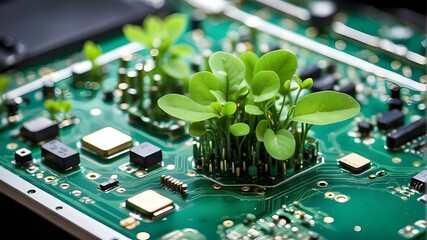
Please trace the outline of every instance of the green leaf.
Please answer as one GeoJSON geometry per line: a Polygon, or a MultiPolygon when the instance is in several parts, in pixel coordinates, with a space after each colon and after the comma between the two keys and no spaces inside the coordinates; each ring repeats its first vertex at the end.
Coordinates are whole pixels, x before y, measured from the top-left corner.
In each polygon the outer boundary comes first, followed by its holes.
{"type": "Polygon", "coordinates": [[[206,134],[207,130],[206,127],[203,122],[194,122],[190,124],[189,129],[189,134],[194,137],[200,137],[206,134]]]}
{"type": "Polygon", "coordinates": [[[309,94],[303,97],[296,105],[292,121],[306,123],[308,124],[321,125],[329,124],[345,120],[355,116],[360,112],[360,105],[354,98],[347,94],[334,91],[323,91],[309,94]]]}
{"type": "Polygon", "coordinates": [[[144,45],[149,46],[151,45],[151,41],[148,37],[144,31],[141,26],[139,26],[131,24],[125,24],[123,28],[123,33],[124,35],[129,41],[134,42],[138,42],[143,44],[144,45]]]}
{"type": "Polygon", "coordinates": [[[303,89],[308,89],[312,87],[313,83],[313,79],[312,78],[308,78],[304,80],[301,86],[303,89]]]}
{"type": "Polygon", "coordinates": [[[277,94],[280,86],[280,83],[279,78],[275,72],[271,71],[259,71],[254,77],[251,87],[252,92],[254,96],[254,101],[256,102],[260,102],[271,99],[272,98],[277,94]]]}
{"type": "Polygon", "coordinates": [[[295,140],[291,132],[285,129],[281,129],[275,134],[273,130],[269,128],[267,128],[264,135],[264,144],[267,151],[272,157],[278,160],[285,160],[290,158],[294,154],[295,148],[295,140]]]}
{"type": "Polygon", "coordinates": [[[0,94],[6,91],[7,87],[8,87],[10,80],[10,79],[9,75],[5,74],[0,74],[0,94]]]}
{"type": "Polygon", "coordinates": [[[255,105],[254,105],[249,104],[245,105],[245,112],[252,115],[263,115],[264,113],[265,112],[261,111],[259,107],[255,105]]]}
{"type": "Polygon", "coordinates": [[[158,16],[154,15],[150,15],[145,18],[145,19],[143,23],[143,29],[147,35],[147,36],[149,40],[149,46],[152,47],[156,48],[159,46],[154,46],[157,44],[154,44],[154,40],[161,40],[167,36],[163,36],[163,20],[158,16]]]}
{"type": "Polygon", "coordinates": [[[218,117],[218,116],[210,106],[201,105],[197,103],[191,99],[189,97],[177,94],[168,94],[161,97],[158,101],[158,105],[163,111],[172,116],[180,119],[192,122],[197,122],[206,120],[211,118],[218,117]]]}
{"type": "Polygon", "coordinates": [[[172,46],[170,50],[172,56],[174,57],[178,57],[189,56],[193,53],[193,49],[190,45],[186,44],[177,44],[173,46],[172,46]]]}
{"type": "Polygon", "coordinates": [[[93,63],[94,63],[97,58],[102,54],[102,50],[100,46],[96,44],[92,41],[89,40],[85,42],[83,47],[83,51],[86,58],[93,63]]]}
{"type": "Polygon", "coordinates": [[[46,109],[48,111],[52,113],[56,113],[60,111],[61,109],[61,104],[59,102],[52,99],[48,99],[44,101],[44,106],[46,109]]]}
{"type": "Polygon", "coordinates": [[[219,89],[219,83],[214,74],[210,72],[206,71],[202,71],[194,74],[190,79],[189,88],[189,94],[192,99],[197,102],[204,105],[208,105],[212,102],[217,101],[216,97],[212,94],[211,90],[215,91],[219,89]]]}
{"type": "Polygon", "coordinates": [[[283,93],[283,85],[285,81],[291,79],[295,73],[297,66],[297,58],[295,54],[288,50],[280,49],[269,52],[265,54],[260,58],[255,66],[254,73],[255,74],[259,72],[268,70],[273,71],[277,74],[280,80],[280,92],[283,93]]]}
{"type": "Polygon", "coordinates": [[[213,72],[219,81],[220,85],[220,89],[224,94],[226,101],[233,101],[234,94],[239,90],[241,84],[245,77],[245,67],[242,61],[238,58],[230,53],[218,51],[212,54],[209,58],[209,64],[213,72]]]}
{"type": "Polygon", "coordinates": [[[164,31],[168,32],[168,37],[171,41],[172,43],[176,41],[183,33],[185,30],[187,26],[187,19],[186,15],[177,13],[175,13],[167,16],[164,20],[164,31]]]}
{"type": "Polygon", "coordinates": [[[245,123],[236,123],[230,126],[230,130],[231,134],[238,137],[240,136],[244,136],[248,134],[249,134],[250,130],[250,126],[245,123]]]}
{"type": "Polygon", "coordinates": [[[236,103],[232,102],[228,102],[223,105],[225,106],[223,106],[221,111],[222,115],[230,116],[234,114],[236,112],[237,108],[236,103]]]}
{"type": "Polygon", "coordinates": [[[254,74],[254,69],[256,64],[258,60],[258,56],[253,52],[251,51],[247,51],[243,53],[238,57],[243,61],[246,70],[245,77],[246,81],[250,86],[252,83],[252,82],[254,74]]]}
{"type": "Polygon", "coordinates": [[[223,92],[222,92],[218,90],[210,90],[210,91],[215,97],[219,103],[224,104],[227,102],[223,92]]]}
{"type": "Polygon", "coordinates": [[[162,68],[165,73],[173,78],[178,79],[186,79],[190,78],[191,72],[191,70],[188,64],[184,61],[180,59],[172,59],[167,61],[161,65],[162,68]]]}
{"type": "Polygon", "coordinates": [[[269,125],[267,120],[266,119],[262,119],[264,120],[259,121],[256,128],[256,135],[257,139],[259,142],[263,142],[264,140],[264,136],[265,132],[269,125]]]}
{"type": "Polygon", "coordinates": [[[218,102],[213,102],[208,105],[213,109],[213,111],[219,115],[221,112],[222,108],[222,104],[218,102]]]}
{"type": "Polygon", "coordinates": [[[60,103],[60,107],[62,112],[67,113],[71,110],[73,106],[72,102],[67,100],[68,101],[61,101],[60,103]]]}

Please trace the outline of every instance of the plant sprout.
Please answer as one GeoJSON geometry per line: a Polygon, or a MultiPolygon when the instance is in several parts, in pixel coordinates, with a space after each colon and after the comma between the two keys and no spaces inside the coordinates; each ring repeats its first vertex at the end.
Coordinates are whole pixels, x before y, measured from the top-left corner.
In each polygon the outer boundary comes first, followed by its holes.
{"type": "Polygon", "coordinates": [[[89,40],[84,43],[83,48],[83,52],[87,60],[89,60],[92,66],[91,70],[90,71],[90,79],[95,82],[98,82],[102,80],[102,72],[100,67],[96,61],[96,60],[102,53],[102,48],[97,44],[90,40],[89,40]]]}
{"type": "Polygon", "coordinates": [[[52,120],[58,121],[58,113],[62,113],[62,120],[68,119],[67,118],[67,114],[71,111],[72,107],[72,102],[68,100],[62,100],[46,99],[44,102],[45,109],[49,112],[49,118],[52,120]]]}
{"type": "Polygon", "coordinates": [[[183,81],[185,86],[188,81],[191,74],[190,66],[184,59],[192,54],[193,50],[190,45],[183,43],[177,43],[178,40],[184,32],[187,26],[188,21],[186,15],[177,13],[162,18],[154,15],[147,16],[141,26],[132,24],[128,24],[123,27],[123,32],[126,38],[130,41],[140,43],[148,49],[152,58],[154,61],[154,69],[150,72],[152,76],[157,74],[161,76],[165,85],[163,87],[167,88],[170,84],[167,79],[178,79],[183,81]]]}
{"type": "Polygon", "coordinates": [[[310,78],[302,80],[295,74],[297,67],[297,58],[293,52],[281,49],[269,52],[260,57],[252,52],[246,52],[237,57],[229,53],[220,51],[212,54],[209,58],[210,71],[198,72],[191,77],[189,84],[189,95],[171,93],[161,97],[158,101],[159,107],[168,114],[176,118],[189,122],[189,134],[198,142],[194,147],[195,159],[202,159],[206,165],[218,158],[226,173],[229,169],[234,173],[238,169],[245,169],[245,164],[250,164],[248,171],[249,176],[257,177],[257,165],[268,165],[272,176],[277,174],[277,161],[285,161],[290,166],[301,164],[306,150],[306,141],[309,130],[313,125],[322,125],[336,123],[353,117],[359,113],[360,105],[354,98],[347,94],[334,91],[326,91],[311,93],[307,91],[312,85],[314,81],[310,78]]]}

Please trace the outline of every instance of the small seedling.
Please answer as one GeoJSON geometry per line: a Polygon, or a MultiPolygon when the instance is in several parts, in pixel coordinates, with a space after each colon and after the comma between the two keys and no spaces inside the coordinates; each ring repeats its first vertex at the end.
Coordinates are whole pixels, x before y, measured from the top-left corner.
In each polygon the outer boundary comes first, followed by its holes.
{"type": "Polygon", "coordinates": [[[90,40],[89,40],[84,43],[83,48],[83,52],[85,56],[86,59],[90,61],[92,67],[90,71],[90,80],[94,82],[100,82],[102,79],[102,73],[101,69],[99,65],[96,61],[98,57],[102,54],[102,48],[97,44],[90,40]]]}
{"type": "Polygon", "coordinates": [[[215,161],[220,161],[221,174],[236,173],[248,166],[248,175],[254,178],[258,177],[257,169],[261,166],[268,166],[270,176],[277,175],[277,161],[286,161],[287,167],[303,164],[303,159],[306,152],[306,141],[309,130],[313,125],[322,125],[335,123],[351,118],[359,113],[360,109],[359,103],[349,95],[334,91],[327,91],[312,93],[308,92],[314,81],[310,78],[302,80],[295,74],[297,67],[297,58],[293,52],[286,50],[276,50],[265,54],[259,58],[254,52],[247,52],[238,57],[226,52],[216,52],[210,56],[209,63],[211,71],[203,71],[195,74],[190,78],[188,95],[171,93],[160,98],[158,102],[159,107],[169,115],[189,122],[189,134],[195,138],[195,160],[201,159],[204,165],[216,165],[215,161]]]}
{"type": "Polygon", "coordinates": [[[71,111],[72,107],[72,102],[68,100],[64,100],[46,99],[44,102],[45,109],[49,112],[49,118],[52,120],[58,121],[62,121],[68,118],[67,114],[71,111]],[[62,116],[58,117],[58,115],[60,112],[62,116]]]}

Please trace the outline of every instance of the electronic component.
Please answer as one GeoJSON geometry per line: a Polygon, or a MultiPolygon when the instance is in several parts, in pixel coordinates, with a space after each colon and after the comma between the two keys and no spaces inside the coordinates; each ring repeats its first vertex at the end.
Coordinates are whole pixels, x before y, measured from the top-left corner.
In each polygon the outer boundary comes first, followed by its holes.
{"type": "Polygon", "coordinates": [[[425,188],[425,185],[427,181],[427,170],[424,170],[419,173],[411,178],[410,187],[415,190],[419,192],[423,192],[425,188]]]}
{"type": "Polygon", "coordinates": [[[99,184],[98,188],[102,191],[106,191],[114,188],[118,186],[119,185],[119,181],[115,178],[111,178],[99,184]]]}
{"type": "Polygon", "coordinates": [[[377,125],[378,129],[387,131],[388,130],[394,129],[403,125],[404,125],[404,116],[403,112],[397,109],[392,109],[381,117],[377,119],[377,125]]]}
{"type": "Polygon", "coordinates": [[[22,148],[15,151],[14,157],[15,155],[15,160],[16,164],[20,165],[24,165],[29,163],[33,161],[32,153],[31,151],[25,148],[22,148]]]}
{"type": "Polygon", "coordinates": [[[174,202],[170,199],[160,194],[153,190],[147,190],[134,196],[126,200],[126,206],[139,212],[151,218],[156,218],[162,216],[167,213],[168,213],[174,209],[174,202]]]}
{"type": "Polygon", "coordinates": [[[397,148],[418,137],[422,136],[426,134],[427,122],[427,118],[422,118],[412,123],[399,128],[392,132],[388,134],[386,140],[386,144],[387,148],[392,149],[397,149],[397,148]]]}
{"type": "Polygon", "coordinates": [[[332,90],[337,82],[338,80],[334,74],[329,74],[325,75],[315,79],[313,79],[313,84],[312,88],[314,92],[328,90],[332,90]]]}
{"type": "Polygon", "coordinates": [[[83,148],[92,152],[104,158],[110,158],[115,156],[121,153],[129,148],[132,144],[132,138],[129,136],[111,127],[106,127],[85,136],[81,140],[82,146],[83,148]]]}
{"type": "Polygon", "coordinates": [[[373,125],[370,123],[364,120],[360,120],[362,121],[357,122],[357,127],[358,131],[361,135],[363,138],[363,136],[367,136],[371,133],[373,129],[373,125]]]}
{"type": "Polygon", "coordinates": [[[417,200],[426,204],[427,204],[427,194],[422,195],[421,197],[417,198],[417,200]]]}
{"type": "Polygon", "coordinates": [[[354,174],[358,174],[370,168],[371,164],[370,160],[358,154],[354,153],[351,153],[343,157],[338,160],[340,166],[354,174]]]}
{"type": "Polygon", "coordinates": [[[130,151],[130,162],[134,163],[138,165],[143,168],[149,168],[154,166],[161,162],[162,162],[162,150],[158,147],[148,142],[145,142],[141,144],[133,147],[130,151]]]}
{"type": "Polygon", "coordinates": [[[356,95],[356,84],[352,82],[351,82],[347,84],[342,86],[336,86],[336,89],[334,86],[334,90],[344,93],[345,93],[353,97],[357,96],[356,95]]]}
{"type": "Polygon", "coordinates": [[[59,136],[59,127],[57,123],[43,116],[40,116],[32,120],[25,122],[20,129],[20,134],[25,140],[29,141],[34,144],[38,144],[43,141],[49,140],[59,136]]]}
{"type": "Polygon", "coordinates": [[[55,139],[45,143],[41,147],[41,153],[44,160],[52,163],[61,170],[65,170],[64,171],[77,166],[80,164],[80,157],[78,152],[56,139],[55,139]]]}
{"type": "Polygon", "coordinates": [[[56,97],[55,96],[55,82],[51,80],[47,80],[43,82],[43,86],[42,90],[44,99],[48,99],[56,97]]]}

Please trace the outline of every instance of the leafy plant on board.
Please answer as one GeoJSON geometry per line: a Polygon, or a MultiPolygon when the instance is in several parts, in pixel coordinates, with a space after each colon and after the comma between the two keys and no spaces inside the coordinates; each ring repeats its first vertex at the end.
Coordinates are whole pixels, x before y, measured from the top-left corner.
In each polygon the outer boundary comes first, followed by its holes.
{"type": "Polygon", "coordinates": [[[67,115],[71,110],[73,106],[71,101],[70,100],[58,99],[47,99],[44,101],[44,105],[45,109],[49,112],[49,118],[52,120],[61,122],[62,121],[67,119],[68,117],[67,115]]]}
{"type": "Polygon", "coordinates": [[[99,56],[103,53],[103,51],[100,45],[90,40],[89,40],[84,43],[83,48],[83,52],[86,59],[90,61],[92,67],[90,71],[90,79],[95,82],[100,82],[102,79],[102,73],[101,68],[97,62],[96,61],[99,56]]]}
{"type": "Polygon", "coordinates": [[[160,80],[151,81],[161,89],[163,93],[170,92],[175,92],[176,85],[187,86],[191,73],[190,66],[185,58],[191,56],[193,49],[189,44],[183,43],[177,43],[178,39],[183,35],[188,23],[187,16],[183,14],[175,13],[162,18],[154,15],[147,16],[141,25],[128,24],[123,27],[123,32],[126,38],[130,41],[140,43],[149,50],[149,55],[153,61],[152,64],[146,61],[147,65],[144,69],[149,72],[150,78],[153,80],[155,75],[160,76],[160,80]],[[150,69],[150,64],[154,65],[150,69]]]}
{"type": "Polygon", "coordinates": [[[198,143],[194,148],[195,159],[201,158],[208,162],[213,156],[227,161],[232,166],[242,166],[244,160],[250,162],[248,174],[253,177],[257,177],[257,164],[267,164],[271,167],[270,174],[275,175],[277,161],[286,161],[289,166],[302,162],[305,151],[306,139],[310,129],[314,125],[322,125],[336,123],[350,118],[358,114],[360,110],[360,104],[349,95],[334,91],[324,91],[312,93],[306,93],[314,81],[310,78],[302,80],[295,74],[297,67],[297,59],[295,54],[290,51],[281,49],[267,53],[260,57],[249,51],[242,54],[238,57],[226,52],[219,51],[212,54],[209,58],[210,71],[202,71],[193,75],[189,83],[189,95],[172,93],[165,95],[158,100],[159,107],[169,115],[189,122],[189,134],[195,138],[198,143]]]}

